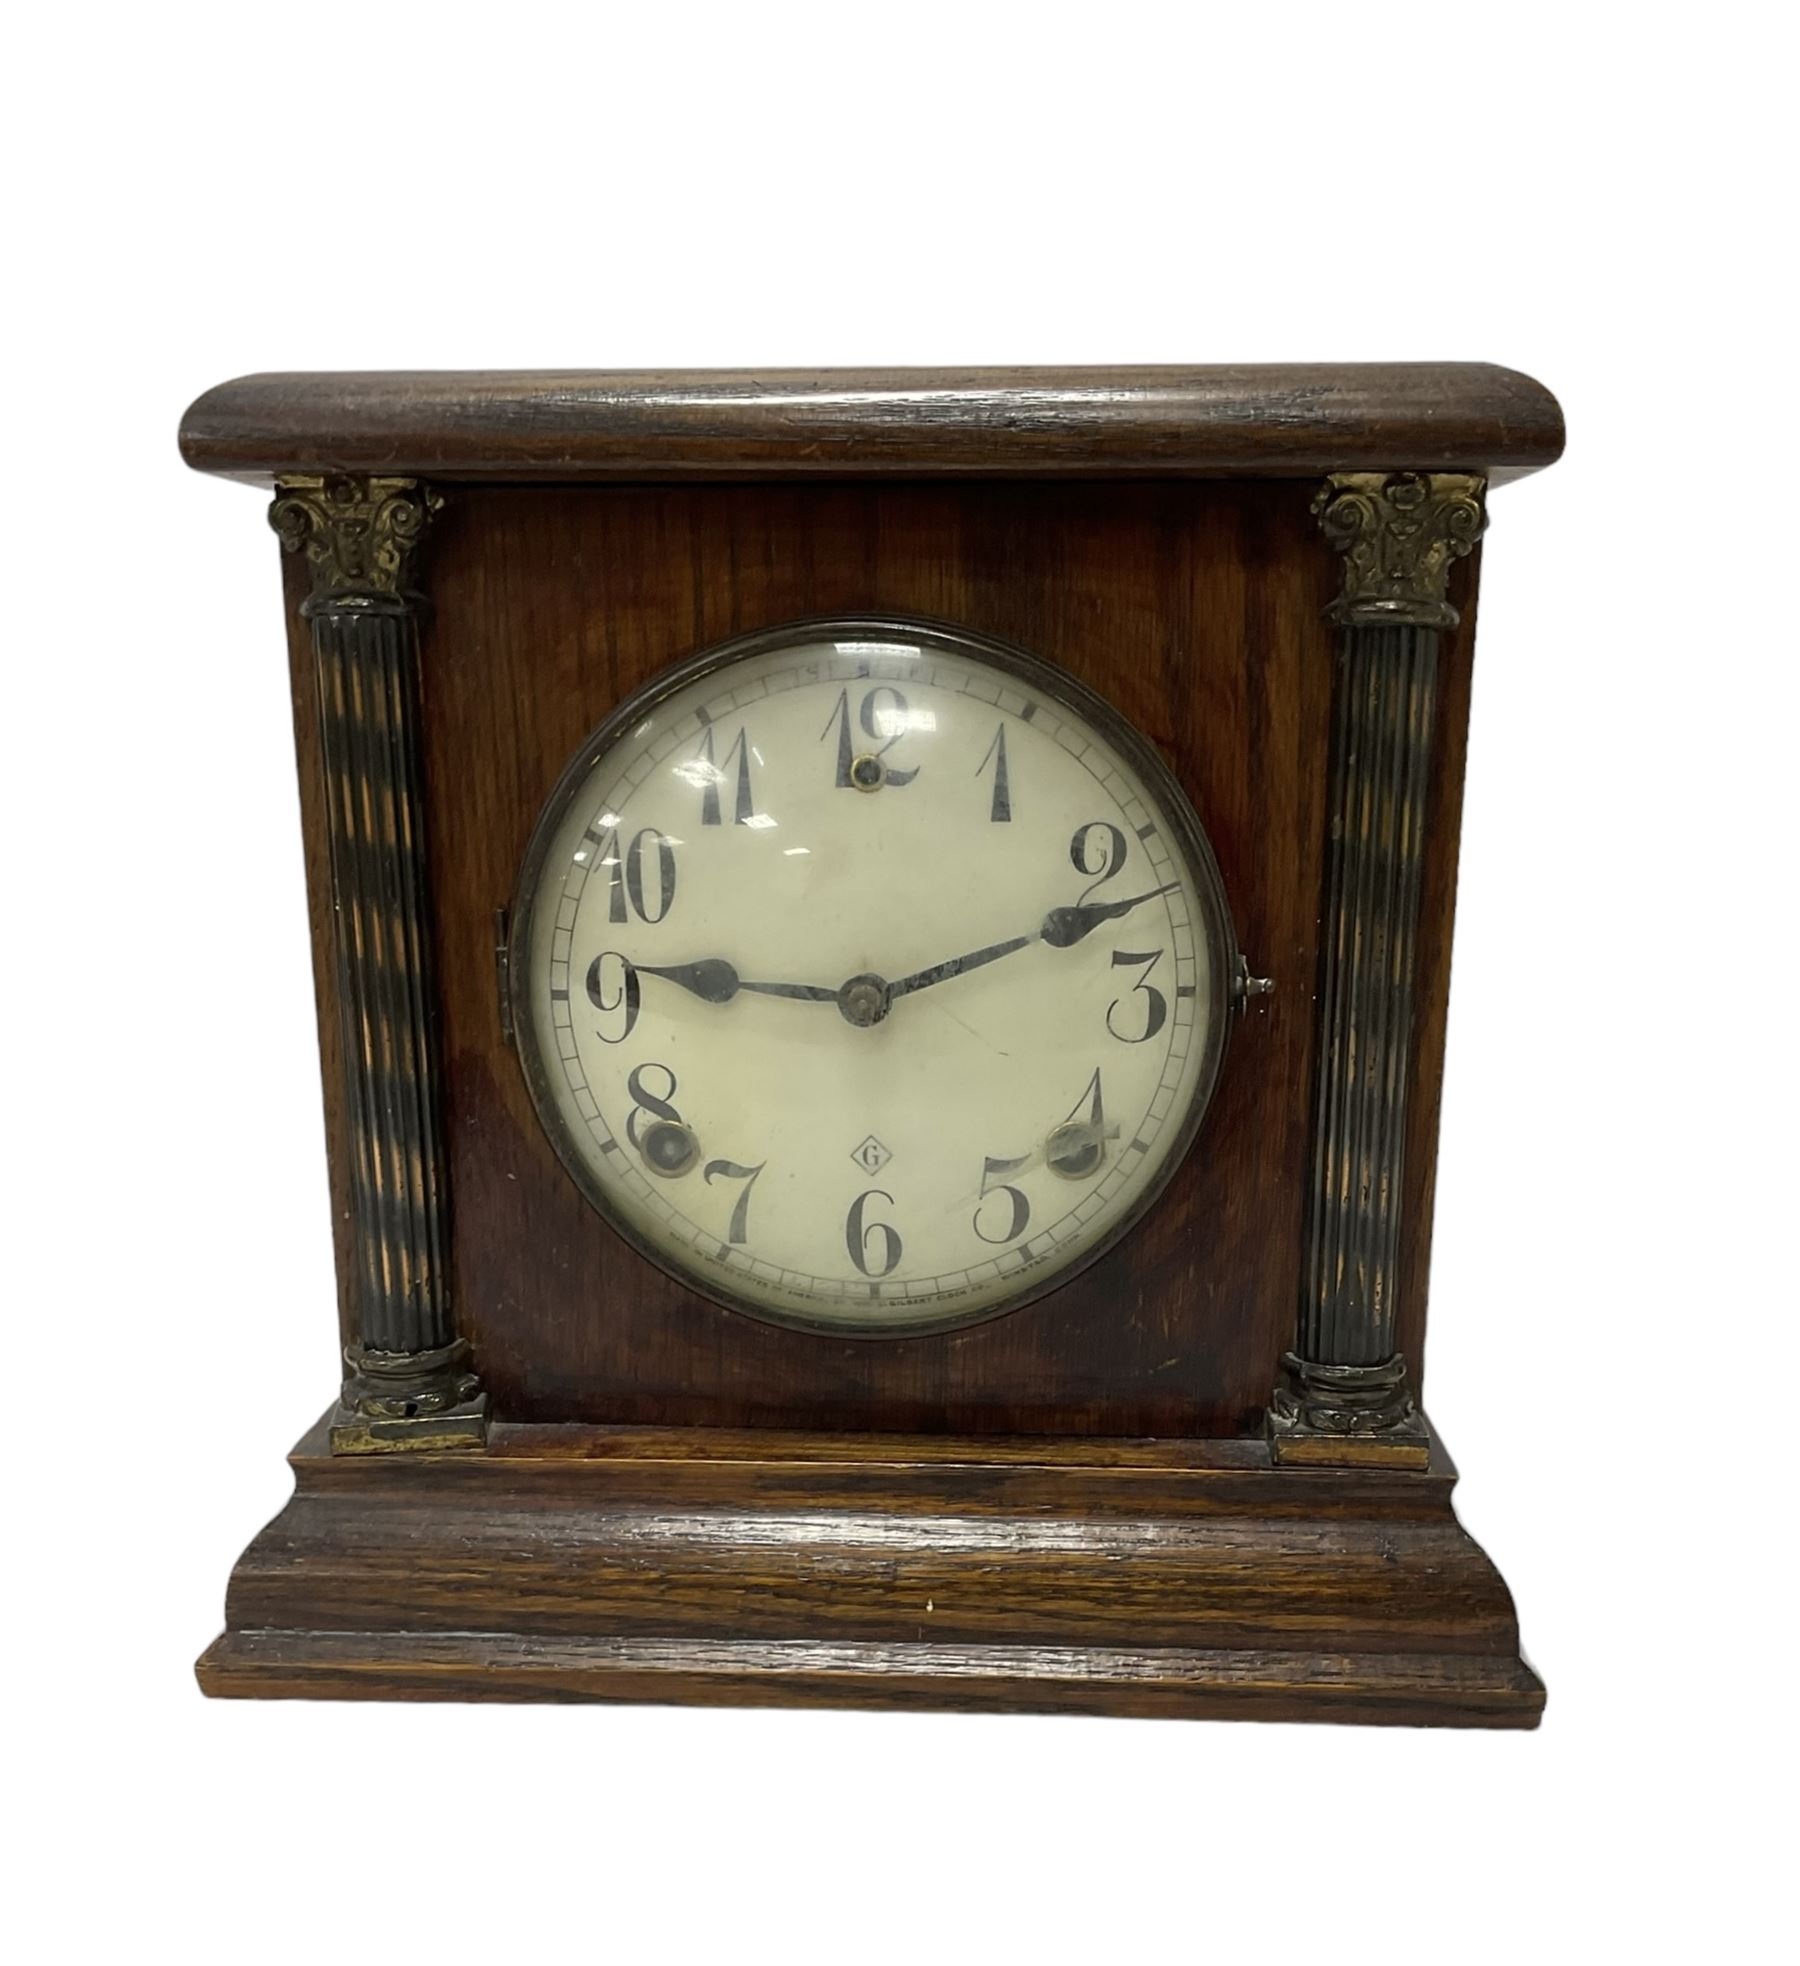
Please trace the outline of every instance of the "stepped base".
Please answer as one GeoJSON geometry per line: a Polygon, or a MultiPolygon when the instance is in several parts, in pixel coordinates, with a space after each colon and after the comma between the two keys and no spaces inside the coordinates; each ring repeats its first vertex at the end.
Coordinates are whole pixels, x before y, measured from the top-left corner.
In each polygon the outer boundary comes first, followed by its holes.
{"type": "Polygon", "coordinates": [[[323,1422],[294,1452],[296,1497],[250,1547],[232,1575],[227,1630],[198,1663],[203,1690],[228,1696],[869,1706],[1532,1727],[1544,1689],[1521,1657],[1509,1592],[1451,1510],[1454,1471],[1436,1438],[1427,1470],[1278,1468],[1261,1441],[968,1441],[494,1425],[485,1451],[332,1457],[323,1422]]]}

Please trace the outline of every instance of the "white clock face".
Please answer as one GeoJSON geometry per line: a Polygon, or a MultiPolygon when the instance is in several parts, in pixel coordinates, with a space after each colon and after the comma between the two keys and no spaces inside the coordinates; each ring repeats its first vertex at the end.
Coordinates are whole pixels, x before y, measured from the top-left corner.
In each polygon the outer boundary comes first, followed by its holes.
{"type": "Polygon", "coordinates": [[[1223,1051],[1233,945],[1217,874],[1193,813],[1167,771],[1110,710],[1053,669],[953,630],[835,622],[761,635],[685,665],[610,718],[565,776],[537,828],[521,883],[512,969],[517,1036],[538,1113],[587,1196],[646,1253],[712,1297],[788,1323],[875,1334],[957,1324],[1039,1294],[1114,1239],[1145,1207],[1190,1145],[1223,1051]]]}

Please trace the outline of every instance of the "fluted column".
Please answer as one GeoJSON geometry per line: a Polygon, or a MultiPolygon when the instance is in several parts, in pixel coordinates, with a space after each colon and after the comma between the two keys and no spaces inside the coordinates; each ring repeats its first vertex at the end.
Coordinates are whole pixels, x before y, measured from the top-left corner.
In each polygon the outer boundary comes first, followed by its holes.
{"type": "Polygon", "coordinates": [[[409,584],[414,556],[441,500],[405,479],[284,480],[269,515],[286,551],[305,555],[313,581],[302,611],[310,626],[316,662],[353,1205],[354,1269],[351,1286],[356,1334],[330,1439],[338,1453],[480,1444],[486,1405],[453,1319],[447,1259],[447,1204],[419,744],[417,596],[409,584]]]}
{"type": "Polygon", "coordinates": [[[1396,1339],[1404,1141],[1425,824],[1435,726],[1439,633],[1459,619],[1446,598],[1449,568],[1479,540],[1485,521],[1482,480],[1459,475],[1353,473],[1330,477],[1314,502],[1327,538],[1345,557],[1344,588],[1331,613],[1340,625],[1321,989],[1321,1028],[1305,1270],[1295,1345],[1271,1404],[1269,1431],[1277,1460],[1322,1464],[1425,1465],[1430,1451],[1396,1339]]]}

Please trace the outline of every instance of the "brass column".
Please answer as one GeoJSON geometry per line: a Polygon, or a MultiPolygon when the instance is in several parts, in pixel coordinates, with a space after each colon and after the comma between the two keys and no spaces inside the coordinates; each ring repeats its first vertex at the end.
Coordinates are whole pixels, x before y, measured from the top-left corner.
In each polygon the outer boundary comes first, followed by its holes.
{"type": "Polygon", "coordinates": [[[306,556],[313,586],[301,609],[310,626],[316,662],[353,1201],[355,1263],[351,1286],[356,1339],[345,1351],[347,1371],[330,1435],[334,1453],[480,1445],[486,1404],[454,1323],[449,1293],[446,1185],[418,726],[418,597],[408,583],[415,555],[441,499],[409,480],[298,477],[279,484],[269,518],[286,551],[306,556]]]}
{"type": "Polygon", "coordinates": [[[1296,1343],[1270,1406],[1270,1433],[1275,1458],[1282,1462],[1424,1466],[1429,1444],[1396,1343],[1398,1258],[1417,926],[1434,731],[1440,631],[1459,620],[1446,598],[1449,567],[1473,548],[1484,528],[1483,480],[1465,475],[1348,473],[1330,477],[1313,503],[1327,538],[1344,557],[1344,589],[1330,611],[1341,627],[1335,685],[1334,750],[1320,992],[1322,1018],[1306,1260],[1296,1343]]]}

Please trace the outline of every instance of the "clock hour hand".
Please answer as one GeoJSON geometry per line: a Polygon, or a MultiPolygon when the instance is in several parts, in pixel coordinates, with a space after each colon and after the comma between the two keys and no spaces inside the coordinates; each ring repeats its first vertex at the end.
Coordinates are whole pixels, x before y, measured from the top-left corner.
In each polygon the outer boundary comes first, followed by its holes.
{"type": "Polygon", "coordinates": [[[834,989],[804,984],[740,981],[737,988],[747,992],[804,1001],[836,1003],[840,992],[834,989]]]}
{"type": "Polygon", "coordinates": [[[1180,883],[1172,881],[1144,893],[1116,901],[1084,903],[1052,909],[1046,916],[1040,933],[1043,941],[1053,947],[1065,948],[1076,944],[1102,923],[1122,916],[1140,905],[1175,889],[1180,883]]]}
{"type": "Polygon", "coordinates": [[[808,1001],[836,1002],[838,991],[804,984],[757,982],[741,979],[734,965],[725,959],[711,958],[678,965],[658,966],[631,964],[636,974],[667,980],[707,1002],[728,1003],[741,991],[808,1001]]]}

